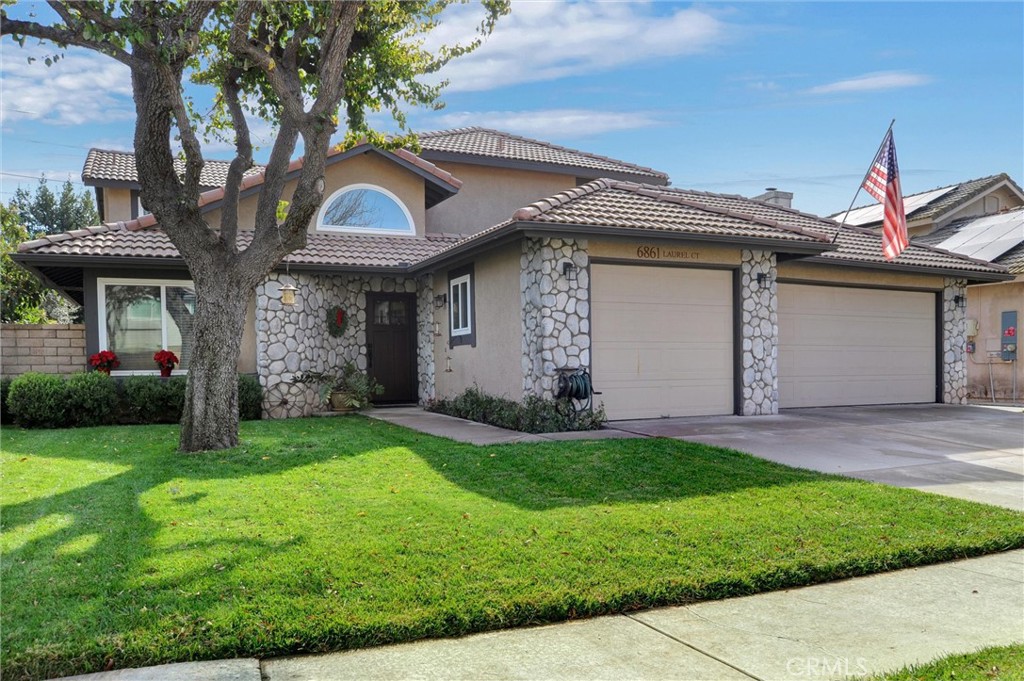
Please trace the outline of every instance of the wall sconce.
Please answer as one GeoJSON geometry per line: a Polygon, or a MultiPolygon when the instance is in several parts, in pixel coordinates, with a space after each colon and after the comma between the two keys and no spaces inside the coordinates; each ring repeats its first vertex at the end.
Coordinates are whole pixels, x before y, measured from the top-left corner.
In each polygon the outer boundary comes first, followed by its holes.
{"type": "Polygon", "coordinates": [[[440,329],[440,322],[438,321],[434,321],[433,324],[433,334],[435,337],[439,337],[442,335],[440,329]]]}
{"type": "Polygon", "coordinates": [[[440,309],[446,305],[447,301],[447,294],[440,294],[435,296],[433,300],[435,308],[440,309]]]}
{"type": "Polygon", "coordinates": [[[570,281],[576,281],[577,277],[578,269],[574,263],[570,261],[566,261],[562,263],[562,274],[570,281]]]}
{"type": "Polygon", "coordinates": [[[760,288],[765,288],[771,285],[771,277],[769,273],[760,272],[756,275],[756,279],[757,283],[760,288]]]}
{"type": "Polygon", "coordinates": [[[296,293],[298,289],[290,283],[284,285],[279,288],[281,296],[281,304],[287,306],[293,306],[296,302],[296,293]]]}
{"type": "Polygon", "coordinates": [[[958,308],[962,309],[966,307],[966,296],[960,294],[956,294],[953,299],[954,305],[958,308]]]}
{"type": "Polygon", "coordinates": [[[451,364],[451,357],[446,355],[446,364],[445,373],[449,373],[453,372],[453,370],[451,364]]]}

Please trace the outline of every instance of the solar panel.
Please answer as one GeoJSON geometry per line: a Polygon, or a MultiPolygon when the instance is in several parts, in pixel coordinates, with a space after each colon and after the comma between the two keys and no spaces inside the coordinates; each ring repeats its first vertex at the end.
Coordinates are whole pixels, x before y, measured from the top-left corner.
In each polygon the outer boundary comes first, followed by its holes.
{"type": "Polygon", "coordinates": [[[939,248],[982,260],[991,261],[1024,242],[1024,209],[978,218],[961,228],[954,235],[935,245],[939,248]]]}

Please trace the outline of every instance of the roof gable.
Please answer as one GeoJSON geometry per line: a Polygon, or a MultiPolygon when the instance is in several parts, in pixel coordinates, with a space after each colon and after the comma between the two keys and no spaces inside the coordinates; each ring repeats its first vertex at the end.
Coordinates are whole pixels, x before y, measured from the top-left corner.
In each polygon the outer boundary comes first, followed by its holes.
{"type": "Polygon", "coordinates": [[[422,133],[418,135],[423,157],[432,160],[453,161],[567,173],[589,178],[611,178],[639,180],[659,184],[668,184],[668,175],[660,171],[627,162],[497,130],[479,127],[468,127],[422,133]]]}

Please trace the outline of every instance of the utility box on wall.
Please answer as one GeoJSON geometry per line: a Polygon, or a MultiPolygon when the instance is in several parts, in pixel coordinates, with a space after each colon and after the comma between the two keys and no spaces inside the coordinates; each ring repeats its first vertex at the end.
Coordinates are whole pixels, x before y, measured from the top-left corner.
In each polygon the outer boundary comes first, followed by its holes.
{"type": "Polygon", "coordinates": [[[1004,361],[1013,361],[1017,359],[1017,311],[1003,311],[1001,314],[1001,359],[1004,361]]]}

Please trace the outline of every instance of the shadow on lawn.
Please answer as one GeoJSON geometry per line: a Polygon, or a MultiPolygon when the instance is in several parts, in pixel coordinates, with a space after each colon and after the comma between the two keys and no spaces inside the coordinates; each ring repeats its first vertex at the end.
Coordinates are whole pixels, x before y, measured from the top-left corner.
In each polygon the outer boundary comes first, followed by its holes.
{"type": "Polygon", "coordinates": [[[506,445],[482,448],[414,448],[417,454],[448,480],[464,489],[529,510],[543,510],[561,507],[606,504],[648,503],[694,497],[727,494],[747,489],[802,483],[822,477],[818,473],[793,469],[737,452],[663,438],[506,445]]]}

